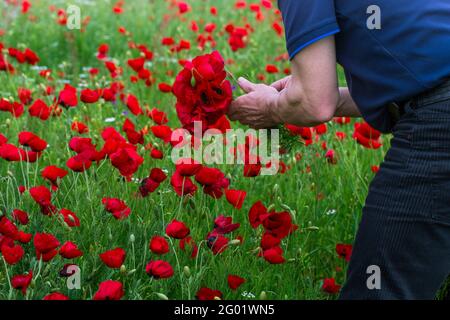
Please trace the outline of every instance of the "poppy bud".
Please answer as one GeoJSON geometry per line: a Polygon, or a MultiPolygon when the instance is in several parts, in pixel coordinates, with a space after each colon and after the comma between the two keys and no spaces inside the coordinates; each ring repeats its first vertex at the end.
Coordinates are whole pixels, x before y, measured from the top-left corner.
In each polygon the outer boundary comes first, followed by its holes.
{"type": "Polygon", "coordinates": [[[6,119],[5,122],[6,126],[9,127],[10,127],[11,123],[11,120],[10,119],[6,119]]]}
{"type": "Polygon", "coordinates": [[[230,241],[229,244],[230,245],[239,245],[241,244],[241,240],[237,239],[234,239],[230,241]]]}
{"type": "Polygon", "coordinates": [[[260,300],[267,300],[267,293],[264,291],[263,290],[260,294],[260,300]]]}
{"type": "Polygon", "coordinates": [[[129,276],[133,274],[138,270],[134,269],[132,270],[130,270],[127,275],[129,276]]]}
{"type": "Polygon", "coordinates": [[[169,300],[169,298],[164,294],[160,293],[156,293],[156,294],[160,300],[169,300]]]}
{"type": "Polygon", "coordinates": [[[275,204],[271,204],[267,209],[267,212],[270,212],[274,210],[275,208],[275,204]]]}
{"type": "Polygon", "coordinates": [[[190,269],[188,266],[184,266],[183,271],[186,277],[189,278],[190,278],[191,274],[190,269]]]}
{"type": "Polygon", "coordinates": [[[216,296],[215,295],[214,300],[218,301],[222,300],[220,297],[216,296]]]}
{"type": "Polygon", "coordinates": [[[124,275],[127,273],[127,269],[125,265],[121,265],[120,269],[120,273],[124,275]]]}
{"type": "Polygon", "coordinates": [[[309,227],[308,227],[304,230],[311,231],[319,231],[319,227],[315,226],[311,226],[309,227]]]}
{"type": "Polygon", "coordinates": [[[131,243],[134,243],[135,241],[135,235],[133,234],[131,234],[129,239],[131,243]]]}

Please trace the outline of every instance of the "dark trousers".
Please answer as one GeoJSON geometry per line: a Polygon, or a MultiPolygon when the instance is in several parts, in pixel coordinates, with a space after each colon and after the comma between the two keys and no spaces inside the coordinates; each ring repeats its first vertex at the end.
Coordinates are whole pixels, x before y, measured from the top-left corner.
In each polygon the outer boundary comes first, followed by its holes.
{"type": "Polygon", "coordinates": [[[406,105],[404,113],[395,126],[391,146],[379,171],[370,186],[347,275],[347,281],[341,292],[340,299],[434,299],[437,292],[450,273],[450,88],[433,94],[426,99],[419,99],[406,105]]]}

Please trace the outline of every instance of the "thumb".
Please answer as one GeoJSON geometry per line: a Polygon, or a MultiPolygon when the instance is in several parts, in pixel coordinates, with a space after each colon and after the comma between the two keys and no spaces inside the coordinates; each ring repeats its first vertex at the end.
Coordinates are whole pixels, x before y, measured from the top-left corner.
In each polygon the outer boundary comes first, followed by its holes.
{"type": "Polygon", "coordinates": [[[241,88],[247,93],[249,93],[255,90],[256,84],[253,83],[242,77],[241,76],[238,80],[238,83],[241,88]]]}

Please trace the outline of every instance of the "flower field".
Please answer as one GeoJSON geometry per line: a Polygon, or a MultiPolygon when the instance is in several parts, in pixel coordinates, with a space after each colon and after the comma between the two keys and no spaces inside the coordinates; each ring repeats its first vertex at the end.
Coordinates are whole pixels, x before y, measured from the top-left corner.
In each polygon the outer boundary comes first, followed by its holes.
{"type": "MultiPolygon", "coordinates": [[[[340,118],[314,128],[284,127],[296,144],[281,154],[279,172],[275,175],[260,175],[262,164],[215,164],[174,162],[170,155],[178,143],[170,137],[180,127],[192,131],[193,120],[223,132],[230,128],[247,128],[226,118],[226,110],[232,99],[242,94],[234,79],[243,76],[255,82],[271,83],[289,74],[289,61],[286,53],[282,20],[274,0],[155,0],[151,1],[137,0],[1,0],[0,8],[0,299],[128,299],[132,300],[185,299],[231,299],[244,300],[267,299],[335,299],[345,280],[345,273],[368,187],[389,145],[389,137],[381,136],[361,120],[340,118]]],[[[247,150],[246,143],[229,148],[247,150]]],[[[339,72],[341,85],[345,85],[343,73],[339,72]]]]}

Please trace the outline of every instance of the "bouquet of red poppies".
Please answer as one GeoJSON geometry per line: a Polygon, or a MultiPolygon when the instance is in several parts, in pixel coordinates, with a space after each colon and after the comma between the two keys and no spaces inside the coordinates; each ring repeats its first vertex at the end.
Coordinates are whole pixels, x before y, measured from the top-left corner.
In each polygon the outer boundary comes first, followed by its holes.
{"type": "Polygon", "coordinates": [[[199,56],[185,64],[184,68],[177,76],[173,88],[173,92],[177,99],[176,108],[177,114],[180,121],[184,128],[192,133],[194,132],[194,123],[198,121],[202,123],[202,128],[203,132],[212,127],[225,116],[232,101],[232,87],[230,82],[226,78],[227,75],[223,58],[216,50],[213,53],[199,56]]]}

